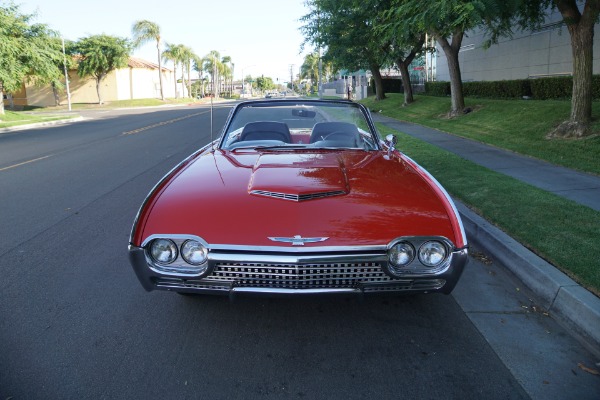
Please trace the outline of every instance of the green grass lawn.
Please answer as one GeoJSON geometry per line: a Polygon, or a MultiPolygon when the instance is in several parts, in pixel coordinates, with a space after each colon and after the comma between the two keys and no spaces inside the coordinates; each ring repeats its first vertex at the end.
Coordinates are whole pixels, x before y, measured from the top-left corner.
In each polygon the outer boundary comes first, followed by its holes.
{"type": "MultiPolygon", "coordinates": [[[[103,109],[131,107],[148,107],[175,104],[205,103],[210,102],[209,98],[200,99],[184,98],[168,98],[164,100],[149,98],[151,99],[144,99],[122,100],[106,102],[102,104],[92,103],[72,103],[72,110],[103,109]]],[[[42,112],[63,111],[69,109],[65,103],[60,106],[52,107],[39,107],[29,108],[26,110],[33,112],[42,112]]]]}
{"type": "MultiPolygon", "coordinates": [[[[552,128],[568,118],[570,113],[570,101],[504,100],[466,98],[466,106],[472,108],[473,112],[450,120],[446,116],[450,108],[450,99],[446,98],[420,95],[416,96],[414,104],[402,108],[403,94],[385,94],[388,98],[377,102],[373,97],[360,101],[373,111],[400,120],[416,123],[513,151],[522,154],[545,160],[555,164],[600,175],[600,134],[585,139],[575,140],[554,139],[550,140],[545,138],[552,128]]],[[[593,102],[593,126],[594,132],[600,133],[600,102],[593,102]]]]}
{"type": "Polygon", "coordinates": [[[5,115],[0,115],[0,128],[4,128],[35,123],[45,122],[70,118],[74,118],[76,116],[58,115],[36,115],[28,113],[8,111],[5,111],[5,115]]]}
{"type": "MultiPolygon", "coordinates": [[[[595,294],[600,296],[600,213],[594,210],[473,163],[437,147],[379,124],[378,128],[383,134],[396,133],[399,139],[398,148],[430,171],[452,195],[540,256],[554,265],[595,294]]],[[[388,98],[380,102],[371,98],[361,101],[373,111],[396,119],[416,123],[548,161],[552,163],[600,175],[600,135],[580,140],[547,140],[546,134],[570,115],[570,101],[551,101],[466,99],[466,104],[474,112],[449,120],[446,115],[450,108],[450,99],[420,95],[409,107],[402,107],[403,94],[387,94],[388,98]]],[[[600,132],[600,103],[593,103],[593,130],[600,132]]]]}

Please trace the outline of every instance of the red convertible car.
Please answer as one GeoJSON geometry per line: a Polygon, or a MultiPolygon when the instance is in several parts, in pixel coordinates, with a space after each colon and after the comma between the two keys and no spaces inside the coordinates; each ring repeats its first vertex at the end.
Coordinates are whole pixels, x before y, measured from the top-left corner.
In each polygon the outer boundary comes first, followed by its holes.
{"type": "Polygon", "coordinates": [[[233,294],[244,293],[295,295],[325,293],[450,293],[457,283],[467,260],[467,242],[460,217],[449,195],[431,175],[411,159],[394,148],[396,142],[393,134],[381,139],[365,106],[350,101],[286,99],[242,102],[233,107],[220,137],[187,158],[165,176],[150,192],[138,213],[132,229],[129,246],[130,261],[143,287],[148,291],[159,289],[182,293],[233,294]]]}

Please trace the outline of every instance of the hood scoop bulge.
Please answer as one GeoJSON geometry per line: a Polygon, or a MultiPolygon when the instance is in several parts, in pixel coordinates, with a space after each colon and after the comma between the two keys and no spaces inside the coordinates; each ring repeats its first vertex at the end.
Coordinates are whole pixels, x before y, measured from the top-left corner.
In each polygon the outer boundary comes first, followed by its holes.
{"type": "Polygon", "coordinates": [[[344,191],[338,191],[322,192],[302,194],[295,194],[276,192],[260,190],[251,190],[249,194],[255,195],[283,199],[283,200],[298,201],[296,202],[322,198],[338,196],[348,194],[344,191]]]}
{"type": "Polygon", "coordinates": [[[253,169],[248,188],[251,195],[261,196],[298,202],[344,195],[349,194],[349,187],[343,164],[335,155],[325,154],[263,154],[258,159],[253,169]]]}

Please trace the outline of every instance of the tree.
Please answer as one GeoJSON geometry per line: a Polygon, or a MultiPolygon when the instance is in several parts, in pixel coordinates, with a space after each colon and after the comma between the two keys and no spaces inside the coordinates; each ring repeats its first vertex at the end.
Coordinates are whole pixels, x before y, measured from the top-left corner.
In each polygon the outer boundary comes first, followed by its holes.
{"type": "Polygon", "coordinates": [[[210,75],[211,79],[212,91],[213,96],[220,97],[220,93],[219,86],[220,79],[225,69],[224,64],[218,51],[213,50],[202,59],[198,69],[206,72],[210,75]]]}
{"type": "Polygon", "coordinates": [[[555,0],[556,6],[562,15],[570,34],[573,58],[573,88],[570,120],[562,124],[557,130],[556,134],[563,136],[570,136],[581,137],[590,133],[589,125],[592,113],[592,81],[593,59],[593,45],[594,27],[600,13],[600,0],[587,0],[581,13],[578,8],[575,0],[555,0]]]}
{"type": "Polygon", "coordinates": [[[319,73],[319,64],[320,58],[318,52],[312,52],[304,57],[303,63],[300,68],[300,79],[310,79],[313,87],[315,87],[318,81],[319,73]]]}
{"type": "Polygon", "coordinates": [[[275,85],[271,77],[266,77],[262,76],[256,78],[256,86],[258,90],[265,91],[271,90],[275,88],[275,85]]]}
{"type": "Polygon", "coordinates": [[[175,98],[178,98],[177,83],[177,68],[178,64],[182,63],[182,69],[183,71],[184,53],[184,45],[180,44],[176,45],[167,43],[167,48],[162,53],[162,57],[163,59],[172,61],[174,65],[173,70],[174,68],[174,78],[175,76],[174,82],[175,98]]]}
{"type": "Polygon", "coordinates": [[[361,0],[308,0],[307,4],[312,11],[301,19],[306,24],[301,28],[306,37],[305,43],[309,42],[319,48],[326,48],[324,59],[333,64],[336,69],[347,69],[351,71],[362,69],[368,69],[372,72],[376,86],[377,100],[385,99],[380,69],[387,61],[386,44],[374,28],[378,24],[379,13],[361,0]]]}
{"type": "Polygon", "coordinates": [[[517,13],[520,26],[527,28],[534,28],[539,26],[544,20],[547,10],[557,9],[561,14],[569,32],[572,50],[573,66],[573,82],[570,118],[559,125],[549,136],[554,137],[581,137],[591,134],[590,124],[592,116],[592,84],[594,27],[598,20],[600,13],[600,0],[588,0],[584,1],[568,0],[527,0],[522,3],[517,13]],[[578,7],[578,3],[583,4],[582,8],[578,7]]]}
{"type": "MultiPolygon", "coordinates": [[[[31,24],[31,20],[36,16],[32,14],[22,14],[18,6],[9,4],[0,8],[0,98],[2,98],[5,92],[9,93],[19,91],[25,82],[32,81],[38,84],[59,83],[62,73],[57,67],[62,61],[61,43],[56,32],[51,30],[44,24],[31,24]]],[[[4,114],[4,103],[0,100],[0,115],[4,114]]]]}
{"type": "Polygon", "coordinates": [[[389,20],[391,14],[392,0],[366,0],[364,4],[369,6],[375,12],[379,12],[378,24],[375,28],[376,32],[382,36],[383,40],[389,48],[388,52],[392,60],[400,72],[404,94],[404,106],[414,102],[413,93],[410,78],[409,67],[414,60],[425,50],[424,45],[426,34],[425,30],[416,25],[399,27],[397,21],[389,20]]]}
{"type": "Polygon", "coordinates": [[[94,77],[96,81],[96,88],[99,100],[99,104],[103,104],[100,89],[101,82],[111,71],[127,66],[131,48],[127,39],[102,34],[90,36],[79,40],[75,46],[75,50],[80,58],[78,69],[78,75],[83,78],[90,76],[94,77]]]}
{"type": "Polygon", "coordinates": [[[422,51],[424,42],[426,36],[424,32],[418,32],[408,38],[404,39],[399,38],[390,45],[391,47],[390,53],[396,65],[400,71],[404,94],[404,106],[414,102],[413,92],[410,79],[409,66],[422,51]]]}
{"type": "Polygon", "coordinates": [[[186,79],[188,95],[190,98],[192,95],[192,91],[191,72],[193,64],[197,64],[200,58],[195,54],[191,48],[184,46],[183,57],[182,68],[184,68],[187,73],[187,81],[186,79]]]}
{"type": "Polygon", "coordinates": [[[409,29],[415,29],[419,32],[427,32],[432,35],[446,56],[450,76],[451,96],[451,107],[450,116],[456,116],[462,114],[465,107],[460,66],[458,55],[466,32],[481,26],[489,36],[488,45],[496,41],[498,37],[507,34],[510,30],[510,20],[514,7],[522,2],[515,0],[441,0],[426,2],[419,0],[392,0],[392,5],[387,16],[391,27],[401,31],[409,29]]]}
{"type": "Polygon", "coordinates": [[[133,39],[133,44],[134,48],[137,48],[149,41],[156,41],[158,64],[159,68],[158,68],[161,99],[165,100],[163,88],[162,69],[161,56],[162,58],[161,49],[162,46],[161,41],[161,31],[159,25],[153,22],[146,20],[137,20],[132,27],[133,39]]]}
{"type": "Polygon", "coordinates": [[[226,88],[228,88],[229,93],[230,97],[232,93],[233,79],[233,65],[232,60],[230,56],[225,56],[221,58],[222,68],[222,75],[224,79],[224,84],[226,88]],[[228,83],[228,79],[230,83],[229,85],[228,83]]]}

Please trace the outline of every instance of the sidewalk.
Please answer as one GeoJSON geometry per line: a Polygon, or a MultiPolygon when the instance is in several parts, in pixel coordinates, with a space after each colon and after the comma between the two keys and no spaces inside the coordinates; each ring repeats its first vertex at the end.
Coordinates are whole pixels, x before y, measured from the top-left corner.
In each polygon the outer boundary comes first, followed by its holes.
{"type": "MultiPolygon", "coordinates": [[[[496,261],[512,272],[530,289],[534,292],[541,304],[545,308],[559,321],[568,327],[570,331],[587,343],[596,355],[600,357],[600,299],[582,287],[556,268],[537,256],[506,234],[459,202],[456,202],[470,242],[487,253],[496,261]]],[[[583,173],[474,141],[423,126],[400,121],[374,113],[372,119],[392,129],[397,130],[456,154],[463,158],[490,169],[515,178],[534,186],[600,211],[600,176],[583,173]]]]}

